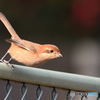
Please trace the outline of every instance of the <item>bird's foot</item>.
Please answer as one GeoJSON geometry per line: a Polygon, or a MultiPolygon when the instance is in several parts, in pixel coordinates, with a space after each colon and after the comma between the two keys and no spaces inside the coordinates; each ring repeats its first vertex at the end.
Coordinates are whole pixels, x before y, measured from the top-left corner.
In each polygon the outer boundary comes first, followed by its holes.
{"type": "Polygon", "coordinates": [[[8,62],[10,61],[4,60],[3,59],[3,63],[5,63],[8,67],[11,66],[9,67],[14,68],[14,66],[10,63],[8,62]]]}
{"type": "Polygon", "coordinates": [[[1,62],[3,63],[4,62],[1,58],[0,61],[1,62]]]}

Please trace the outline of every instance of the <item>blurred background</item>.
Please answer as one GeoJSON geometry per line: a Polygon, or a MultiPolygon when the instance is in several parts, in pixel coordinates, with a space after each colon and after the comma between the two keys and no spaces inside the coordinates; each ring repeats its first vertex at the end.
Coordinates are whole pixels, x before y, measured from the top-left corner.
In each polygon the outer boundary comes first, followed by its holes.
{"type": "MultiPolygon", "coordinates": [[[[100,66],[100,1],[98,0],[0,0],[0,11],[4,13],[14,28],[21,38],[35,42],[43,44],[46,43],[54,44],[58,46],[61,50],[62,54],[65,57],[50,61],[44,65],[42,65],[38,68],[42,68],[54,70],[67,72],[81,74],[95,76],[100,76],[100,70],[99,72],[100,66]]],[[[2,23],[0,23],[0,57],[2,57],[7,50],[9,48],[10,44],[5,42],[5,38],[6,39],[10,38],[10,35],[2,23]]]]}

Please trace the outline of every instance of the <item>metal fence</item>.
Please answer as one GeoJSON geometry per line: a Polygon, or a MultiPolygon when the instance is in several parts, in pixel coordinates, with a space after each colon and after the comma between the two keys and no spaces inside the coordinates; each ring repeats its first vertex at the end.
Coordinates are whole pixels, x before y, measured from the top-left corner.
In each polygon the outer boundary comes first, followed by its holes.
{"type": "Polygon", "coordinates": [[[99,100],[100,94],[99,96],[100,90],[100,78],[87,76],[74,74],[67,73],[55,71],[48,70],[36,68],[26,67],[28,66],[12,65],[15,67],[13,68],[4,63],[0,63],[0,79],[3,81],[0,81],[1,85],[0,89],[1,91],[0,98],[1,98],[0,100],[99,100]]]}

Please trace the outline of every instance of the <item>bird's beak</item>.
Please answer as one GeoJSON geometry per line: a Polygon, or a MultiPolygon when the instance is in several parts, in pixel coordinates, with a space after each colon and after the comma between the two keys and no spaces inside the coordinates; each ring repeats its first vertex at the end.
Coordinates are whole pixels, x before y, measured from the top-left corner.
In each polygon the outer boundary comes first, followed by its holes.
{"type": "Polygon", "coordinates": [[[63,55],[61,54],[57,55],[60,57],[63,57],[63,55]]]}

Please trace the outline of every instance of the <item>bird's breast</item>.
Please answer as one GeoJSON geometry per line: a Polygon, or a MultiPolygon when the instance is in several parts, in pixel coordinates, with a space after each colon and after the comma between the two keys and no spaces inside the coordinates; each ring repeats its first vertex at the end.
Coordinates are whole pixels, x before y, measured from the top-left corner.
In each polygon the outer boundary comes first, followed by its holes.
{"type": "Polygon", "coordinates": [[[32,52],[24,49],[20,47],[13,43],[12,43],[8,51],[10,55],[12,58],[13,59],[23,64],[30,66],[34,66],[39,64],[40,62],[41,64],[41,59],[40,61],[39,57],[37,53],[32,51],[32,52]]]}

